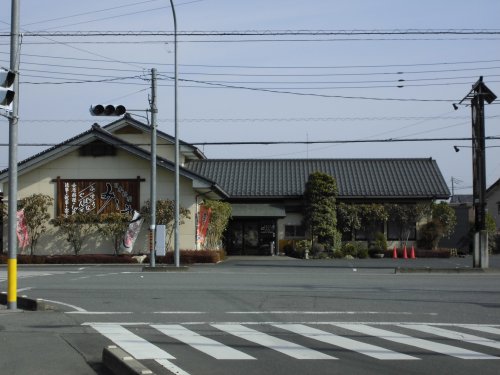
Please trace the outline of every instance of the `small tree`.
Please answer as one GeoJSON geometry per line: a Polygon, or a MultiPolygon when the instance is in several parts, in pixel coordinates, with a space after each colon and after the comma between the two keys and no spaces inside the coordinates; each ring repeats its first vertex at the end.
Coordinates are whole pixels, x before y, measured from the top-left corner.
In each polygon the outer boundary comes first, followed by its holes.
{"type": "Polygon", "coordinates": [[[337,205],[337,218],[338,226],[343,233],[350,233],[352,238],[354,238],[355,231],[361,227],[360,214],[360,209],[359,205],[353,204],[347,204],[342,202],[337,205]]]}
{"type": "Polygon", "coordinates": [[[24,209],[24,214],[30,242],[30,254],[33,255],[40,237],[47,229],[47,225],[50,219],[49,208],[53,203],[53,198],[47,195],[41,194],[35,194],[21,199],[18,204],[18,209],[24,209]]]}
{"type": "Polygon", "coordinates": [[[206,238],[204,245],[204,249],[218,249],[221,247],[223,235],[227,227],[231,214],[232,209],[230,204],[226,202],[219,201],[213,200],[206,200],[204,203],[205,206],[211,209],[211,216],[207,231],[206,238]]]}
{"type": "Polygon", "coordinates": [[[59,216],[51,221],[53,225],[59,228],[63,236],[71,245],[75,255],[78,255],[87,236],[91,234],[95,229],[98,220],[96,215],[91,213],[77,213],[70,216],[59,216]]]}
{"type": "MultiPolygon", "coordinates": [[[[167,248],[170,248],[171,241],[174,228],[174,221],[175,201],[166,199],[168,200],[158,200],[156,203],[156,225],[165,225],[168,235],[168,239],[167,248]]],[[[151,204],[149,199],[141,209],[141,214],[145,219],[148,223],[150,221],[151,209],[151,204]]],[[[179,225],[184,224],[184,219],[190,219],[190,211],[182,206],[179,209],[179,225]]]]}
{"type": "Polygon", "coordinates": [[[497,249],[497,234],[496,223],[494,218],[492,214],[488,212],[487,214],[486,212],[486,226],[488,241],[488,250],[490,254],[496,251],[497,249]]]}
{"type": "Polygon", "coordinates": [[[334,248],[339,245],[340,234],[336,228],[337,224],[336,207],[337,186],[336,181],[333,177],[327,174],[319,172],[315,172],[310,175],[305,188],[304,197],[305,201],[304,210],[304,224],[309,230],[312,242],[317,241],[322,244],[326,244],[334,248]]]}
{"type": "Polygon", "coordinates": [[[99,221],[98,230],[102,235],[111,240],[113,247],[115,255],[118,255],[120,244],[126,232],[131,218],[129,214],[126,214],[118,212],[112,212],[100,216],[99,221]]]}
{"type": "Polygon", "coordinates": [[[380,224],[386,221],[388,217],[388,214],[383,204],[363,204],[359,206],[359,211],[361,226],[365,233],[368,241],[372,242],[375,238],[375,233],[380,232],[380,224]]]}
{"type": "Polygon", "coordinates": [[[386,204],[386,210],[391,221],[395,222],[397,224],[399,231],[399,242],[406,244],[413,229],[415,229],[416,224],[426,217],[430,216],[432,208],[430,203],[419,203],[417,204],[386,204]]]}
{"type": "Polygon", "coordinates": [[[432,204],[432,219],[421,228],[421,237],[418,243],[425,247],[430,247],[433,249],[437,248],[440,240],[445,236],[449,236],[453,233],[456,223],[456,214],[454,209],[445,202],[442,202],[438,204],[432,204]]]}

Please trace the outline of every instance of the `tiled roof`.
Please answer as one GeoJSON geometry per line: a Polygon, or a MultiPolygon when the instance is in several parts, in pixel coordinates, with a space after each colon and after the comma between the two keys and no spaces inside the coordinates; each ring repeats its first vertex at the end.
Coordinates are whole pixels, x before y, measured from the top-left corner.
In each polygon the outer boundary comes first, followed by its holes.
{"type": "Polygon", "coordinates": [[[473,203],[473,195],[469,194],[456,194],[452,196],[450,200],[450,203],[454,204],[473,203]]]}
{"type": "Polygon", "coordinates": [[[186,167],[196,173],[215,181],[228,193],[231,198],[258,198],[297,197],[303,194],[308,176],[315,171],[326,173],[334,177],[337,182],[339,193],[339,198],[384,198],[447,199],[450,194],[449,190],[435,160],[428,158],[426,159],[307,159],[233,159],[201,160],[189,162],[186,167]]]}

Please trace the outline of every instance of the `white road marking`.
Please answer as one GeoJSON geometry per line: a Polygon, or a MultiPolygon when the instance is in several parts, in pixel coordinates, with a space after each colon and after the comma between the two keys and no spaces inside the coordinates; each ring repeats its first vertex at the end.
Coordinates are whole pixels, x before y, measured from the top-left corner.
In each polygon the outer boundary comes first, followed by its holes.
{"type": "Polygon", "coordinates": [[[222,360],[253,360],[255,358],[242,352],[227,346],[221,343],[206,337],[205,337],[182,326],[177,324],[171,325],[153,325],[151,326],[164,334],[184,343],[214,358],[222,360]]]}
{"type": "Polygon", "coordinates": [[[336,358],[300,345],[277,338],[241,325],[235,324],[212,324],[212,326],[222,331],[226,332],[243,339],[274,350],[294,358],[299,359],[313,360],[314,359],[338,359],[336,358]]]}
{"type": "Polygon", "coordinates": [[[57,304],[65,306],[72,308],[77,312],[85,313],[88,311],[84,309],[75,305],[70,304],[58,301],[51,300],[45,299],[41,299],[41,298],[37,300],[57,304]]]}
{"type": "Polygon", "coordinates": [[[190,375],[190,374],[179,367],[175,365],[171,362],[165,359],[156,359],[155,361],[164,367],[175,375],[190,375]]]}
{"type": "Polygon", "coordinates": [[[397,352],[377,346],[365,343],[324,331],[313,328],[300,324],[274,324],[274,326],[312,339],[353,351],[381,360],[418,360],[419,358],[397,352]]]}
{"type": "Polygon", "coordinates": [[[23,288],[17,289],[17,292],[21,292],[30,290],[34,289],[31,287],[27,287],[23,288]]]}
{"type": "Polygon", "coordinates": [[[479,345],[500,349],[500,342],[477,336],[464,333],[427,325],[415,324],[399,324],[403,327],[438,336],[466,342],[479,345]]]}
{"type": "Polygon", "coordinates": [[[140,337],[118,324],[109,323],[107,324],[90,324],[94,329],[113,342],[138,360],[145,359],[176,359],[171,355],[155,345],[140,337]]]}
{"type": "Polygon", "coordinates": [[[500,335],[500,328],[496,328],[491,326],[475,325],[471,325],[468,324],[464,325],[456,325],[462,327],[469,329],[492,334],[500,335]]]}
{"type": "Polygon", "coordinates": [[[170,314],[174,315],[177,314],[181,315],[200,314],[205,314],[208,312],[192,311],[159,311],[157,312],[153,312],[153,314],[170,314]]]}
{"type": "MultiPolygon", "coordinates": [[[[270,314],[293,315],[406,315],[415,315],[411,312],[396,312],[374,311],[230,311],[225,313],[228,314],[241,315],[246,314],[259,315],[270,314]]],[[[420,313],[417,315],[429,315],[434,316],[439,314],[430,312],[428,313],[420,313]]]]}
{"type": "Polygon", "coordinates": [[[66,312],[66,314],[74,314],[79,315],[77,314],[84,315],[120,315],[133,314],[133,312],[115,312],[97,311],[69,311],[71,312],[66,312]]]}
{"type": "Polygon", "coordinates": [[[336,323],[335,326],[376,337],[395,342],[427,350],[447,355],[463,359],[500,359],[500,357],[496,357],[481,353],[453,346],[413,337],[395,332],[360,324],[336,323]]]}

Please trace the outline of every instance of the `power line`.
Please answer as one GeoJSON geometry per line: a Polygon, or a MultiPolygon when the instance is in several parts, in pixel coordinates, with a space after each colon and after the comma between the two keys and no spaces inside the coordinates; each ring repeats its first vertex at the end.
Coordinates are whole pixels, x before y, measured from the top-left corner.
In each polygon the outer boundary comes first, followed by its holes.
{"type": "MultiPolygon", "coordinates": [[[[409,121],[422,120],[426,121],[435,120],[450,120],[465,119],[470,116],[464,115],[462,116],[409,116],[357,117],[295,117],[273,118],[187,118],[179,119],[180,122],[185,123],[192,123],[196,124],[201,123],[236,123],[259,122],[279,122],[283,123],[294,122],[332,122],[375,121],[409,121]]],[[[28,119],[22,118],[23,123],[54,123],[89,122],[89,119],[28,119]]],[[[158,122],[173,122],[173,119],[159,119],[158,122]]],[[[500,115],[495,115],[487,117],[491,118],[500,117],[500,115]]],[[[139,92],[145,89],[138,91],[139,92]]]]}
{"type": "MultiPolygon", "coordinates": [[[[447,138],[412,138],[396,139],[392,138],[384,139],[367,139],[345,140],[325,140],[287,141],[241,141],[195,142],[188,142],[192,145],[203,146],[211,146],[226,145],[233,146],[256,145],[276,145],[299,144],[343,144],[366,143],[389,143],[412,142],[432,142],[455,141],[473,141],[475,138],[467,137],[449,137],[447,138]]],[[[19,146],[39,147],[46,146],[81,146],[81,143],[73,143],[69,142],[60,144],[50,143],[19,143],[19,146]]],[[[151,143],[115,143],[118,145],[149,146],[151,143]]],[[[499,140],[500,137],[492,136],[487,136],[484,140],[499,140]]],[[[7,143],[0,143],[0,146],[4,147],[10,145],[7,143]]],[[[161,145],[173,145],[170,143],[158,144],[161,145]]]]}
{"type": "MultiPolygon", "coordinates": [[[[177,36],[298,36],[302,35],[306,36],[341,35],[339,36],[354,35],[358,36],[361,35],[500,35],[500,29],[414,29],[400,30],[396,29],[376,30],[326,30],[253,30],[243,31],[239,30],[225,31],[177,31],[177,36]]],[[[174,31],[61,31],[57,32],[37,31],[22,34],[26,37],[37,37],[41,36],[46,37],[79,37],[122,36],[174,36],[174,31]]],[[[1,32],[0,36],[9,36],[10,34],[6,32],[1,32]]],[[[169,7],[165,6],[154,10],[169,7]]]]}
{"type": "MultiPolygon", "coordinates": [[[[499,58],[491,60],[456,61],[444,62],[417,63],[405,64],[391,64],[369,65],[344,65],[322,66],[283,66],[245,65],[225,65],[203,64],[178,64],[182,67],[202,67],[222,69],[230,68],[233,69],[295,69],[347,69],[370,68],[381,68],[404,67],[429,66],[446,65],[478,64],[487,63],[495,63],[500,62],[499,58]]],[[[81,58],[64,56],[44,55],[23,53],[23,57],[34,57],[60,60],[67,60],[93,62],[114,63],[113,61],[102,59],[97,59],[81,58]]],[[[145,66],[155,65],[158,66],[173,66],[173,64],[167,63],[150,62],[128,61],[127,63],[145,66]]],[[[9,52],[0,52],[0,54],[4,54],[9,55],[9,52]]]]}

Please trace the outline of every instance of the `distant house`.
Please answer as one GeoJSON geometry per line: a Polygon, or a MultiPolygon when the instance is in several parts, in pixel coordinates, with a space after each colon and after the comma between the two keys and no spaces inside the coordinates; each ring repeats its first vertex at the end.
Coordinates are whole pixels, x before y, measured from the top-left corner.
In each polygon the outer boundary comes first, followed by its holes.
{"type": "Polygon", "coordinates": [[[494,218],[496,223],[497,231],[500,231],[500,179],[499,179],[494,183],[487,189],[486,196],[487,206],[487,210],[494,218]]]}
{"type": "MultiPolygon", "coordinates": [[[[287,241],[306,237],[302,224],[303,191],[310,173],[318,171],[330,174],[336,179],[339,191],[338,200],[355,203],[398,203],[413,204],[449,198],[449,191],[435,159],[316,159],[244,160],[240,159],[210,160],[197,148],[185,142],[180,142],[180,205],[189,210],[190,216],[180,228],[180,248],[185,249],[196,249],[197,213],[205,198],[224,200],[232,204],[232,218],[225,245],[230,254],[269,254],[273,245],[281,246],[287,241]]],[[[149,198],[150,186],[150,127],[128,115],[103,127],[95,124],[88,130],[18,163],[18,199],[37,193],[46,194],[54,198],[55,204],[50,216],[69,215],[78,212],[92,212],[97,213],[139,210],[149,198]]],[[[160,131],[157,135],[157,199],[174,199],[174,138],[160,131]]],[[[71,252],[69,245],[57,235],[57,229],[52,227],[39,241],[38,253],[71,252]]],[[[87,240],[82,252],[112,253],[111,245],[98,236],[87,240]]],[[[144,225],[133,252],[148,252],[147,225],[144,225]]],[[[8,198],[8,169],[0,171],[0,188],[8,198]]],[[[390,219],[382,229],[390,240],[397,240],[390,219]]],[[[356,239],[363,240],[363,233],[358,233],[356,239]]],[[[417,239],[414,232],[410,240],[417,239]]],[[[3,243],[6,250],[6,238],[3,243]]]]}

